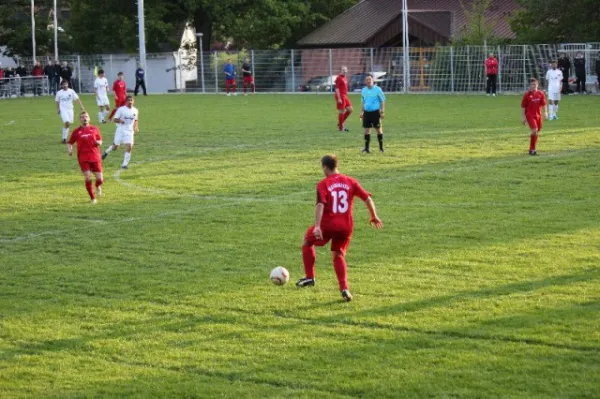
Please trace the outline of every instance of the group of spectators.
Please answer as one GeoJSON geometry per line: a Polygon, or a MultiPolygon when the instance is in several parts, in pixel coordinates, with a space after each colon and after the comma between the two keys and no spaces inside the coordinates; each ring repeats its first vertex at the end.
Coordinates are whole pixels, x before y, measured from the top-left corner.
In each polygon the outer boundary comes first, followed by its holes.
{"type": "MultiPolygon", "coordinates": [[[[557,63],[558,69],[561,70],[563,75],[562,94],[566,95],[575,93],[582,94],[588,94],[586,86],[587,80],[586,60],[583,52],[577,52],[572,62],[566,53],[560,53],[557,63]],[[574,67],[576,91],[570,90],[570,83],[569,78],[573,69],[574,67]]],[[[490,54],[485,61],[485,65],[487,77],[486,94],[495,96],[496,92],[498,69],[498,61],[494,54],[490,54]]],[[[595,63],[595,73],[598,78],[597,83],[600,87],[600,54],[595,63]]]]}
{"type": "MultiPolygon", "coordinates": [[[[16,68],[8,67],[5,70],[0,63],[0,95],[4,96],[7,92],[6,87],[10,84],[15,84],[15,78],[22,78],[26,77],[39,78],[40,80],[32,79],[33,85],[33,92],[37,95],[42,95],[42,89],[41,78],[46,75],[49,87],[48,90],[51,94],[55,94],[60,88],[60,84],[63,80],[68,82],[71,89],[72,87],[73,71],[66,61],[61,64],[57,59],[53,62],[48,60],[48,64],[43,68],[38,60],[30,71],[23,65],[19,64],[16,68]]],[[[25,84],[21,80],[18,84],[20,88],[20,94],[24,96],[25,90],[25,84]]]]}

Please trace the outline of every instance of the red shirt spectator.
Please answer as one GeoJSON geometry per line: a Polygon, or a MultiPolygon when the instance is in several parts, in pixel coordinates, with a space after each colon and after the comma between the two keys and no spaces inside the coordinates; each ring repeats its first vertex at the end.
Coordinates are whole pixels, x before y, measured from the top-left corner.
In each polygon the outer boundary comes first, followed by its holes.
{"type": "Polygon", "coordinates": [[[43,68],[42,68],[40,63],[38,62],[37,61],[34,67],[33,67],[31,72],[31,76],[38,77],[44,76],[43,75],[43,68]]]}
{"type": "Polygon", "coordinates": [[[488,75],[497,75],[498,73],[498,60],[492,55],[491,55],[486,59],[485,63],[487,76],[488,75]]]}

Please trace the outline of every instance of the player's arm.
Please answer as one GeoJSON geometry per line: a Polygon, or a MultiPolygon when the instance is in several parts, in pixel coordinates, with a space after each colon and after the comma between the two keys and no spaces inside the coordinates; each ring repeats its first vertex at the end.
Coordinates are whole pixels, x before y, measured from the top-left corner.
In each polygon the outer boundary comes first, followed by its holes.
{"type": "Polygon", "coordinates": [[[60,114],[60,102],[58,101],[56,101],[57,109],[57,113],[60,114]]]}
{"type": "Polygon", "coordinates": [[[338,103],[341,104],[342,102],[342,100],[340,92],[336,84],[335,92],[335,96],[338,103]]]}
{"type": "Polygon", "coordinates": [[[137,133],[139,132],[139,126],[137,118],[134,122],[134,132],[137,133]]]}
{"type": "Polygon", "coordinates": [[[315,226],[313,232],[314,236],[318,239],[323,239],[321,227],[320,226],[322,219],[324,211],[325,205],[320,202],[316,204],[315,211],[315,226]]]}
{"type": "Polygon", "coordinates": [[[544,98],[544,104],[543,104],[545,116],[546,121],[547,120],[549,115],[548,108],[548,103],[544,98]]]}
{"type": "Polygon", "coordinates": [[[384,119],[385,107],[385,102],[386,100],[385,95],[384,95],[382,90],[380,88],[379,90],[379,95],[381,103],[380,111],[380,115],[381,119],[384,119]]]}
{"type": "Polygon", "coordinates": [[[378,216],[377,213],[373,199],[372,199],[370,195],[365,202],[365,203],[370,214],[370,219],[369,223],[378,229],[380,229],[384,226],[381,220],[378,216]]]}

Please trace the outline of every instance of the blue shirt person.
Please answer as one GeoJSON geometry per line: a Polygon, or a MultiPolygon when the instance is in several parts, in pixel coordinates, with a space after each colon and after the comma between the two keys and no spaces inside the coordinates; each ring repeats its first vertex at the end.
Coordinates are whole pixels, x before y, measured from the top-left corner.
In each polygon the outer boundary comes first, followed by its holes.
{"type": "Polygon", "coordinates": [[[228,59],[224,67],[225,81],[226,93],[228,96],[231,95],[230,90],[232,89],[234,95],[236,95],[236,89],[235,70],[235,66],[232,64],[231,59],[228,59]]]}
{"type": "Polygon", "coordinates": [[[145,97],[147,94],[145,82],[145,71],[141,63],[139,65],[135,72],[136,82],[136,83],[134,91],[136,97],[138,93],[141,86],[142,89],[145,97]]]}
{"type": "Polygon", "coordinates": [[[362,89],[361,96],[362,105],[361,116],[363,122],[365,146],[362,152],[365,153],[370,153],[370,131],[372,127],[376,129],[380,152],[384,153],[383,142],[383,133],[381,121],[384,117],[385,104],[386,98],[381,88],[375,85],[373,76],[369,74],[365,80],[366,86],[362,89]]]}

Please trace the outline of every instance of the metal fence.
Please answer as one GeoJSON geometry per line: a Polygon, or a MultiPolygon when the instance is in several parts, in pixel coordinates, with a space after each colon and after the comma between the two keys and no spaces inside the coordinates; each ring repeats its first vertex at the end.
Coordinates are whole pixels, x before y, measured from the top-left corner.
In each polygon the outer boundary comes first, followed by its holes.
{"type": "Polygon", "coordinates": [[[44,76],[40,77],[20,77],[15,77],[0,79],[0,98],[11,98],[25,96],[35,96],[50,95],[50,90],[49,81],[47,77],[44,76]]]}
{"type": "MultiPolygon", "coordinates": [[[[486,77],[484,62],[489,53],[494,53],[499,62],[498,89],[500,93],[520,92],[528,88],[529,77],[536,77],[544,84],[545,73],[551,60],[556,60],[560,53],[566,53],[572,61],[576,53],[582,52],[586,58],[587,82],[588,91],[598,91],[596,71],[596,61],[600,56],[600,43],[584,43],[582,44],[432,47],[428,48],[411,47],[409,53],[409,63],[404,62],[402,48],[314,49],[227,51],[195,53],[183,50],[173,53],[151,54],[147,55],[146,74],[146,84],[150,93],[184,92],[223,93],[225,89],[223,66],[229,59],[236,65],[238,90],[242,89],[241,65],[247,58],[253,72],[257,92],[268,93],[325,93],[334,91],[333,82],[341,66],[346,65],[349,70],[349,83],[351,91],[360,91],[366,73],[373,73],[377,84],[388,92],[427,93],[472,93],[485,91],[486,77]],[[403,81],[404,68],[407,63],[410,67],[408,83],[403,81]]],[[[138,58],[134,55],[93,55],[89,56],[64,56],[60,61],[67,61],[73,70],[73,87],[80,92],[92,92],[96,71],[102,67],[110,81],[119,72],[124,72],[127,85],[131,90],[135,84],[134,74],[138,64],[138,58]]],[[[22,58],[17,61],[30,72],[34,60],[22,58]]],[[[575,70],[571,68],[569,77],[574,78],[575,70]]],[[[50,60],[39,58],[43,66],[50,60]]],[[[49,94],[53,87],[51,82],[49,94]]]]}

